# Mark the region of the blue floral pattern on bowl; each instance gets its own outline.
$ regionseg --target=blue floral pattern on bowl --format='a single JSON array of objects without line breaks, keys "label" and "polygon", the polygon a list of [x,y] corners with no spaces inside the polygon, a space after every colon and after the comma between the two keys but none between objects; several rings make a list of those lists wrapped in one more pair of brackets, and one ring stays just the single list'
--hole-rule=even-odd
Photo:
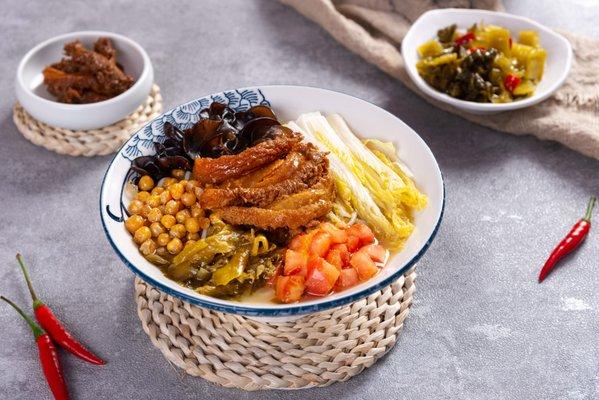
[{"label": "blue floral pattern on bowl", "polygon": [[151,155],[154,151],[154,142],[164,140],[164,134],[163,127],[165,122],[169,122],[183,130],[189,128],[199,120],[199,112],[214,102],[220,102],[228,105],[236,111],[247,111],[250,107],[258,105],[264,105],[271,106],[270,102],[267,100],[260,89],[244,89],[242,90],[231,90],[198,99],[182,105],[166,113],[153,121],[140,131],[134,135],[132,139],[120,153],[125,158],[132,161],[137,157],[144,155]]}]

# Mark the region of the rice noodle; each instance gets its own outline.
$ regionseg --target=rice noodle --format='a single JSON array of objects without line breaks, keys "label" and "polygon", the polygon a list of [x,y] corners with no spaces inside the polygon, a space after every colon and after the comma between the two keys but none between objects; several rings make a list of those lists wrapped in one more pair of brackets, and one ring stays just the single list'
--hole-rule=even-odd
[{"label": "rice noodle", "polygon": [[348,225],[353,225],[355,222],[357,218],[357,212],[353,212],[351,217],[349,221],[348,220]]}]

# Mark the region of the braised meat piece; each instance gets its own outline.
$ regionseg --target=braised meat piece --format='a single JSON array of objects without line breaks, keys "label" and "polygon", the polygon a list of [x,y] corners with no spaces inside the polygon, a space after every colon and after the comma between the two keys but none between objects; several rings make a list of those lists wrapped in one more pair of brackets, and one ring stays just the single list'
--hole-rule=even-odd
[{"label": "braised meat piece", "polygon": [[217,158],[200,157],[195,159],[193,172],[195,179],[202,183],[210,183],[214,184],[221,183],[227,180],[238,178],[248,173],[274,161],[285,156],[302,138],[299,134],[280,135],[273,139],[266,140],[235,155],[224,155]]},{"label": "braised meat piece", "polygon": [[[311,187],[313,183],[327,173],[328,167],[327,158],[312,145],[299,142],[283,160],[278,160],[248,176],[226,183],[223,187],[205,189],[200,199],[202,208],[212,209],[236,205],[254,205],[263,207],[268,205],[283,196],[293,194]],[[271,167],[274,164],[276,168]]]},{"label": "braised meat piece", "polygon": [[135,80],[130,76],[125,74],[121,67],[116,63],[116,50],[109,38],[99,38],[94,45],[94,50],[88,50],[79,40],[66,44],[64,48],[66,56],[60,61],[44,69],[44,82],[49,92],[56,97],[58,101],[65,103],[81,104],[102,101],[117,96],[131,87]]}]

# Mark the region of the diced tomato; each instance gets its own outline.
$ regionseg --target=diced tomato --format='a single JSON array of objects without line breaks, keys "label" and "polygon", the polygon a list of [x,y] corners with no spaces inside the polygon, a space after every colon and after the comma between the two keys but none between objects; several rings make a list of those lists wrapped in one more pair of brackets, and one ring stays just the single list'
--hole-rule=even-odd
[{"label": "diced tomato", "polygon": [[349,263],[350,255],[347,244],[335,244],[331,246],[330,252],[333,251],[338,251],[341,257],[342,265],[343,269],[349,266]]},{"label": "diced tomato", "polygon": [[284,275],[293,275],[297,274],[301,275],[305,277],[307,272],[308,257],[307,253],[302,252],[289,249],[285,252],[284,267]]},{"label": "diced tomato", "polygon": [[352,268],[348,268],[342,270],[339,278],[336,285],[340,290],[345,289],[353,286],[359,283],[359,277],[356,269]]},{"label": "diced tomato", "polygon": [[305,277],[298,275],[291,276],[279,276],[276,281],[275,290],[276,297],[281,301],[285,303],[289,303],[297,301],[301,298],[304,292],[305,288]]},{"label": "diced tomato", "polygon": [[469,32],[459,37],[453,42],[457,45],[463,45],[475,39],[475,36],[473,32]]},{"label": "diced tomato", "polygon": [[301,234],[294,237],[289,244],[287,248],[298,251],[307,251],[309,247],[311,240],[311,235],[309,234]]},{"label": "diced tomato", "polygon": [[359,237],[352,234],[351,234],[349,235],[348,236],[347,244],[348,250],[349,252],[353,252],[357,251],[360,247],[360,241]]},{"label": "diced tomato", "polygon": [[321,296],[327,295],[332,289],[340,275],[340,271],[335,267],[322,258],[315,258],[310,264],[309,271],[305,283],[306,291],[312,295]]},{"label": "diced tomato", "polygon": [[371,244],[373,245],[369,245],[365,246],[361,249],[358,251],[365,251],[370,257],[374,262],[384,262],[386,257],[386,252],[385,248],[380,245],[379,245]]},{"label": "diced tomato", "polygon": [[509,47],[511,50],[513,42],[512,40],[512,37],[509,37]]},{"label": "diced tomato", "polygon": [[343,268],[343,262],[340,250],[338,249],[330,249],[326,257],[326,261],[333,265],[340,270]]},{"label": "diced tomato", "polygon": [[328,222],[326,222],[320,225],[320,229],[330,234],[331,235],[332,243],[338,244],[347,242],[347,232],[343,229],[341,229]]},{"label": "diced tomato", "polygon": [[355,253],[351,255],[350,263],[356,270],[361,281],[367,280],[376,274],[379,270],[376,266],[374,262],[370,257],[369,254],[364,251],[360,251]]},{"label": "diced tomato", "polygon": [[521,80],[522,79],[517,76],[512,74],[509,74],[505,77],[504,81],[504,85],[507,90],[511,92],[513,92],[516,87],[520,84]]},{"label": "diced tomato", "polygon": [[327,253],[332,243],[332,239],[330,234],[326,232],[322,231],[318,231],[313,237],[309,247],[309,255],[311,256],[324,257]]},{"label": "diced tomato", "polygon": [[[353,236],[357,236],[360,242],[360,246],[361,246],[373,243],[375,238],[374,234],[370,228],[366,224],[358,222],[348,228],[348,235]],[[349,238],[348,241],[349,244]]]}]

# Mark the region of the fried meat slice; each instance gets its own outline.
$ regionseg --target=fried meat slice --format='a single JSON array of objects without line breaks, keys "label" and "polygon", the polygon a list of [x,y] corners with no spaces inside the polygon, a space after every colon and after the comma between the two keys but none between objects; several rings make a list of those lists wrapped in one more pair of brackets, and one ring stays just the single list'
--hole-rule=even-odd
[{"label": "fried meat slice", "polygon": [[269,187],[247,188],[234,188],[228,189],[208,188],[204,190],[200,198],[200,204],[203,209],[211,209],[220,208],[232,205],[253,205],[263,207],[271,203],[281,196],[287,194],[291,194],[309,187],[300,179],[288,179],[277,183]]},{"label": "fried meat slice", "polygon": [[[292,194],[309,188],[321,177],[327,174],[328,168],[327,160],[324,156],[320,157],[309,153],[303,154],[295,151],[288,154],[284,161],[278,168],[258,182],[254,182],[252,187],[237,187],[209,188],[205,189],[200,198],[202,208],[211,209],[234,205],[253,205],[263,207],[268,205],[283,196]],[[269,165],[263,169],[270,169]]]},{"label": "fried meat slice", "polygon": [[332,202],[325,200],[318,200],[317,202],[294,209],[275,210],[256,207],[244,207],[234,206],[221,208],[214,211],[225,221],[234,225],[251,225],[263,229],[268,230],[286,227],[291,229],[295,229],[306,225],[313,220],[323,216],[332,210]]},{"label": "fried meat slice", "polygon": [[204,184],[208,183],[217,184],[230,179],[235,179],[285,156],[302,138],[300,134],[293,134],[289,135],[282,135],[273,139],[262,142],[235,155],[227,155],[216,158],[207,158],[203,157],[195,159],[193,172],[195,179]]},{"label": "fried meat slice", "polygon": [[318,202],[319,200],[334,201],[335,193],[334,183],[329,173],[321,178],[315,185],[306,189],[293,194],[287,195],[268,205],[267,209],[277,210],[294,209]]}]

